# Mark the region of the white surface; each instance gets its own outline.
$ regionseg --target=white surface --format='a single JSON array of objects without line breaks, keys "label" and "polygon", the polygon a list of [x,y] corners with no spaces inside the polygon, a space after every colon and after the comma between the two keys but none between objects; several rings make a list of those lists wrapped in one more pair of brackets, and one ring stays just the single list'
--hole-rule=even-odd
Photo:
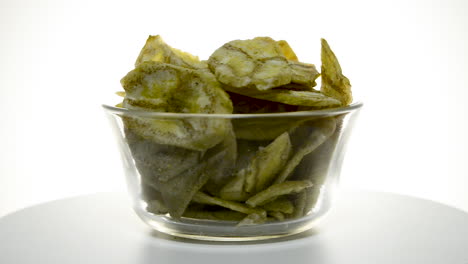
[{"label": "white surface", "polygon": [[458,210],[433,202],[398,195],[369,192],[350,192],[343,194],[336,208],[313,230],[289,239],[280,239],[256,244],[251,242],[242,244],[197,242],[168,236],[153,232],[141,222],[129,208],[129,203],[124,195],[108,193],[79,197],[57,201],[25,209],[0,219],[0,263],[31,264],[41,263],[56,264],[99,264],[103,263],[124,264],[169,264],[189,263],[193,264],[286,263],[300,264],[304,263],[337,264],[349,263],[372,264],[468,264],[468,214]]},{"label": "white surface", "polygon": [[326,37],[342,63],[343,71],[351,81],[355,95],[365,103],[350,145],[343,169],[342,183],[346,188],[373,189],[408,194],[439,201],[468,211],[468,136],[468,105],[465,100],[468,96],[468,0],[394,0],[390,1],[354,0],[223,1],[191,0],[152,1],[88,0],[1,0],[0,5],[0,163],[0,215],[33,204],[74,195],[104,191],[124,191],[125,187],[117,148],[99,104],[118,102],[114,92],[121,89],[119,81],[131,68],[148,34],[160,34],[171,45],[206,59],[213,50],[228,40],[264,35],[289,41],[301,60],[320,65],[320,37]]}]

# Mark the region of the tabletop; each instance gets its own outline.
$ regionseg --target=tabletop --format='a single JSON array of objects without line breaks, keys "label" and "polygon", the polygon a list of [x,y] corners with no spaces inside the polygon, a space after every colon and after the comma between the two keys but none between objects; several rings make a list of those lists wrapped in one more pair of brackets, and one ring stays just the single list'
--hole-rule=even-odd
[{"label": "tabletop", "polygon": [[289,237],[264,241],[237,243],[204,242],[173,237],[153,231],[142,222],[131,209],[129,198],[123,193],[102,193],[59,200],[27,208],[0,218],[0,263],[27,264],[31,263],[64,264],[87,263],[139,264],[218,263],[226,264],[253,263],[309,263],[332,264],[344,263],[377,264],[395,263],[402,264],[468,264],[468,213],[431,201],[396,194],[362,191],[348,191],[341,194],[336,205],[326,217],[314,229]]}]

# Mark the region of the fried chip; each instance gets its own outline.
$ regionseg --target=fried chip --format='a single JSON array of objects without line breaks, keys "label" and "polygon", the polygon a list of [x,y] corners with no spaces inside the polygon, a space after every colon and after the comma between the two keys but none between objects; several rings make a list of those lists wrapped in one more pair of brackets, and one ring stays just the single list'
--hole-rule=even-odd
[{"label": "fried chip", "polygon": [[230,181],[221,189],[220,194],[222,198],[230,200],[243,201],[252,195],[264,189],[273,181],[275,176],[284,165],[288,159],[291,152],[291,144],[288,133],[285,132],[267,146],[258,150],[247,166],[238,172],[234,178]]},{"label": "fried chip", "polygon": [[250,40],[235,40],[227,43],[215,51],[210,57],[208,61],[208,65],[221,83],[235,88],[247,88],[259,91],[263,91],[291,83],[297,83],[312,87],[315,83],[315,80],[319,75],[314,65],[296,62],[297,58],[292,50],[286,42],[277,42],[268,37],[258,37]]},{"label": "fried chip", "polygon": [[272,201],[278,197],[284,195],[289,194],[298,193],[307,188],[312,187],[312,182],[308,181],[288,181],[280,183],[271,185],[271,186],[264,190],[249,198],[245,203],[251,207],[255,207],[260,206]]},{"label": "fried chip", "polygon": [[164,204],[159,200],[150,200],[147,202],[147,206],[146,210],[149,212],[156,214],[164,214],[168,213],[168,210]]},{"label": "fried chip", "polygon": [[193,209],[189,207],[185,212],[184,211],[183,217],[189,218],[206,220],[223,221],[240,221],[246,217],[246,214],[245,214],[235,211],[224,209],[216,210],[198,209]]},{"label": "fried chip", "polygon": [[272,113],[287,112],[291,112],[298,111],[299,107],[291,105],[279,103],[280,102],[274,102],[266,100],[263,100],[251,97],[242,95],[241,94],[228,92],[228,93],[233,104],[234,109],[233,113],[251,114],[255,113]]},{"label": "fried chip", "polygon": [[[121,82],[126,92],[123,106],[129,109],[157,112],[200,113],[232,113],[232,104],[227,94],[209,71],[205,70],[195,70],[157,62],[144,62],[124,77]],[[200,118],[173,119],[134,117],[125,117],[126,126],[142,137],[153,140],[155,143],[173,145],[195,150],[204,150],[217,144],[224,139],[226,132],[230,127],[229,120]]]},{"label": "fried chip", "polygon": [[202,152],[168,145],[158,144],[143,138],[134,133],[131,129],[125,128],[125,137],[127,141],[134,160],[141,175],[148,181],[158,180],[156,181],[166,182],[179,175],[185,171],[194,167],[202,161]]},{"label": "fried chip", "polygon": [[274,120],[268,119],[241,119],[233,120],[234,129],[237,139],[256,140],[261,140],[259,141],[268,140],[272,140],[276,138],[285,132],[289,132],[294,130],[304,120],[292,118],[278,118]]},{"label": "fried chip", "polygon": [[289,136],[287,132],[285,132],[264,148],[259,149],[254,157],[248,167],[244,169],[245,177],[245,181],[244,190],[248,193],[256,193],[262,190],[271,183],[275,176],[284,165],[288,159],[291,152],[291,144]]},{"label": "fried chip", "polygon": [[286,180],[287,178],[293,171],[302,160],[305,156],[313,151],[327,140],[334,132],[336,127],[336,123],[334,119],[331,118],[329,119],[315,121],[313,126],[314,130],[309,135],[307,140],[303,146],[298,150],[294,154],[284,167],[280,173],[275,180],[275,183],[280,183]]},{"label": "fried chip", "polygon": [[265,223],[267,221],[267,217],[266,212],[262,213],[254,213],[250,214],[240,221],[238,225],[236,225],[240,227],[243,226],[256,225]]},{"label": "fried chip", "polygon": [[257,90],[242,88],[244,89],[238,89],[231,87],[224,86],[223,88],[228,91],[238,93],[242,95],[264,100],[283,103],[284,104],[300,106],[307,106],[317,108],[328,108],[337,107],[341,106],[341,102],[334,98],[326,95],[318,91],[313,90],[307,91],[300,91],[289,89],[276,88],[266,91],[255,91]]},{"label": "fried chip", "polygon": [[[223,152],[227,154],[224,157],[217,165],[217,170],[210,172],[211,175],[207,183],[205,184],[204,189],[210,193],[218,196],[220,190],[232,177],[236,162],[237,156],[237,144],[234,132],[229,123],[229,129],[227,129],[225,137],[223,141],[214,147],[208,150],[207,153],[214,152]],[[179,166],[182,164],[176,164]]]},{"label": "fried chip", "polygon": [[230,209],[234,211],[240,212],[246,214],[251,214],[255,213],[260,214],[265,214],[265,211],[262,209],[249,207],[244,204],[236,202],[224,200],[219,198],[210,196],[202,192],[197,192],[193,197],[193,202],[204,204],[212,205],[216,205]]},{"label": "fried chip", "polygon": [[321,57],[322,63],[321,67],[322,75],[322,85],[321,90],[324,94],[332,97],[337,99],[342,102],[343,105],[349,105],[352,101],[351,85],[349,79],[342,74],[342,70],[340,65],[334,53],[330,47],[325,39],[321,39],[322,48],[321,49]]},{"label": "fried chip", "polygon": [[306,212],[304,212],[305,210],[306,205],[307,201],[307,192],[310,188],[301,191],[294,196],[296,196],[294,200],[294,210],[291,216],[293,218],[298,218],[304,216]]},{"label": "fried chip", "polygon": [[207,63],[199,60],[198,57],[188,53],[171,47],[163,41],[163,39],[158,35],[154,36],[149,36],[137,59],[135,63],[135,68],[139,65],[144,62],[150,61],[166,63],[182,67],[197,69],[207,68]]},{"label": "fried chip", "polygon": [[281,221],[285,220],[285,217],[283,213],[278,211],[270,211],[266,213],[271,216],[276,220],[279,221]]},{"label": "fried chip", "polygon": [[226,155],[226,152],[219,152],[203,159],[200,163],[176,176],[166,181],[162,181],[155,178],[150,178],[143,174],[142,177],[142,182],[152,187],[161,193],[161,196],[165,206],[171,217],[177,218],[181,217],[194,196],[210,178],[212,173],[217,170],[217,165],[223,160]]},{"label": "fried chip", "polygon": [[283,55],[287,59],[291,61],[297,62],[299,61],[298,58],[295,53],[286,40],[280,40],[276,42],[278,44]]},{"label": "fried chip", "polygon": [[283,196],[281,196],[271,202],[267,203],[261,207],[269,212],[279,212],[287,214],[291,214],[294,210],[294,206],[292,202],[287,198]]}]

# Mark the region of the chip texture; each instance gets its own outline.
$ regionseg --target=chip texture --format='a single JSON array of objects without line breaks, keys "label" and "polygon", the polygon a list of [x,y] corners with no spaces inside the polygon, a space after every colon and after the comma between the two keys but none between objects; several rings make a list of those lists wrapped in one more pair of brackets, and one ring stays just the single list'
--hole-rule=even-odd
[{"label": "chip texture", "polygon": [[[120,81],[127,94],[122,105],[129,109],[157,112],[198,113],[232,113],[232,102],[211,73],[207,70],[195,70],[158,62],[143,62]],[[226,132],[230,127],[229,121],[221,119],[196,118],[178,119],[162,118],[128,117],[125,124],[143,138],[152,139],[155,143],[172,145],[195,150],[203,150],[214,146],[224,139]]]},{"label": "chip texture", "polygon": [[321,49],[321,57],[322,63],[321,67],[322,75],[322,85],[321,90],[324,94],[337,99],[342,102],[343,105],[349,105],[352,101],[351,85],[349,79],[342,74],[342,70],[337,58],[334,53],[331,49],[328,43],[325,39],[321,39],[322,48]]},{"label": "chip texture", "polygon": [[278,42],[268,37],[257,37],[257,38],[246,40],[235,40],[227,43],[215,51],[210,57],[208,61],[208,65],[221,83],[236,88],[248,88],[263,91],[291,83],[299,83],[311,87],[315,84],[315,80],[319,75],[314,65],[301,63],[297,62],[297,58],[292,50],[286,42]]},{"label": "chip texture", "polygon": [[154,36],[149,36],[137,59],[135,63],[135,67],[146,61],[152,61],[166,63],[178,66],[196,69],[207,68],[207,63],[199,60],[198,57],[191,54],[171,47],[165,43],[161,36],[158,35]]}]

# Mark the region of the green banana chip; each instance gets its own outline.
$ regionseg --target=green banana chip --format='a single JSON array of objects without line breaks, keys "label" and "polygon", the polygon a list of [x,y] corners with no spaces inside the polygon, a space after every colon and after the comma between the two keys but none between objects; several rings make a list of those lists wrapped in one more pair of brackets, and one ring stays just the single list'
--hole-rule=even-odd
[{"label": "green banana chip", "polygon": [[237,156],[237,144],[234,132],[232,128],[230,123],[228,123],[229,128],[226,132],[224,140],[220,143],[208,151],[208,153],[213,152],[215,153],[220,152],[226,153],[223,158],[217,165],[216,170],[209,171],[210,177],[207,183],[205,185],[203,189],[214,195],[219,195],[219,191],[227,182],[233,178],[233,173],[235,169]]},{"label": "green banana chip", "polygon": [[288,181],[272,185],[265,190],[260,192],[253,196],[248,199],[245,203],[250,206],[254,207],[263,205],[271,201],[280,196],[288,194],[297,193],[307,188],[312,187],[312,182],[308,181]]},{"label": "green banana chip", "polygon": [[[238,89],[227,86],[223,86],[224,89],[230,92],[238,93],[242,95],[264,100],[286,104],[291,105],[300,106],[304,106],[313,107],[318,109],[323,108],[327,108],[338,107],[342,105],[342,104],[339,100],[332,97],[328,96],[321,92],[314,90],[300,90],[284,89],[280,87],[266,91],[258,91],[251,89],[244,89],[238,88]],[[283,88],[291,87],[292,86],[287,86]]]},{"label": "green banana chip", "polygon": [[242,226],[255,225],[262,224],[266,222],[267,220],[267,216],[266,212],[262,211],[264,212],[258,212],[252,213],[248,215],[243,219],[239,222],[238,226]]},{"label": "green banana chip", "polygon": [[298,83],[311,86],[315,85],[315,80],[319,75],[314,65],[297,62],[297,57],[291,53],[292,49],[283,43],[279,43],[268,37],[257,37],[257,38],[246,40],[235,40],[225,44],[214,52],[210,57],[208,61],[208,65],[221,83],[237,88],[242,88],[247,87],[252,90],[263,91],[291,83]]},{"label": "green banana chip", "polygon": [[292,157],[275,180],[275,183],[280,183],[286,180],[287,178],[293,171],[306,155],[310,153],[314,150],[329,138],[333,133],[335,131],[336,123],[334,119],[326,119],[324,120],[316,121],[313,126],[315,128],[310,134],[307,141],[303,147],[296,151]]},{"label": "green banana chip", "polygon": [[167,181],[161,181],[157,179],[149,179],[142,174],[142,182],[151,186],[161,193],[164,204],[167,208],[170,215],[175,218],[181,217],[193,197],[206,183],[214,172],[216,174],[219,169],[217,165],[227,156],[226,150],[218,153],[206,154],[200,164],[199,164],[194,167],[187,170],[175,177],[174,177]]},{"label": "green banana chip", "polygon": [[164,214],[168,213],[168,210],[162,201],[158,200],[151,200],[147,202],[147,206],[146,210],[149,212],[157,214]]},{"label": "green banana chip", "polygon": [[224,221],[236,221],[236,222],[240,221],[246,217],[246,214],[230,210],[223,209],[217,210],[197,209],[199,210],[189,208],[184,212],[183,217],[190,218],[207,220]]},{"label": "green banana chip", "polygon": [[349,79],[342,74],[342,70],[337,58],[334,53],[325,39],[321,39],[322,48],[321,51],[321,56],[322,64],[321,68],[322,74],[322,83],[321,90],[324,94],[337,99],[344,105],[349,105],[352,101],[351,85]]},{"label": "green banana chip", "polygon": [[284,214],[278,211],[270,211],[272,212],[267,212],[267,214],[273,217],[278,221],[283,221],[285,218]]},{"label": "green banana chip", "polygon": [[[158,112],[201,113],[232,113],[232,104],[228,96],[222,89],[212,74],[206,70],[195,70],[158,62],[151,61],[142,63],[136,68],[125,76],[121,82],[127,94],[122,105],[128,109]],[[228,120],[211,118],[187,118],[183,119],[134,117],[125,117],[124,121],[127,128],[131,128],[136,134],[160,144],[172,145],[200,151],[213,147],[223,140],[226,130],[229,129]]]},{"label": "green banana chip", "polygon": [[199,60],[198,57],[171,47],[163,41],[163,39],[158,35],[154,36],[149,36],[137,59],[135,63],[135,68],[139,65],[144,62],[149,61],[161,62],[183,67],[196,69],[201,68],[208,68],[207,63]]},{"label": "green banana chip", "polygon": [[199,203],[203,204],[216,205],[230,209],[234,211],[240,212],[246,214],[254,214],[252,213],[261,214],[265,214],[265,211],[263,209],[255,208],[248,207],[248,206],[241,203],[230,201],[225,200],[215,197],[210,196],[202,192],[197,192],[193,197],[193,202]]},{"label": "green banana chip", "polygon": [[290,216],[293,218],[297,218],[301,217],[305,215],[305,212],[304,212],[307,202],[307,192],[310,188],[302,191],[297,194],[294,202],[294,210],[292,215]]},{"label": "green banana chip", "polygon": [[248,166],[239,171],[234,178],[223,187],[220,192],[221,197],[231,200],[242,201],[265,188],[273,181],[275,176],[284,165],[289,157],[291,150],[291,145],[288,133],[284,133],[267,146],[264,148],[259,149],[253,157]]},{"label": "green banana chip", "polygon": [[291,214],[294,210],[294,206],[290,199],[287,198],[283,196],[281,196],[270,202],[263,205],[262,208],[268,211],[269,212],[279,212],[287,214]]},{"label": "green banana chip", "polygon": [[126,140],[130,148],[134,160],[141,175],[149,180],[156,180],[166,182],[187,170],[194,167],[199,164],[202,158],[202,152],[168,145],[157,144],[150,140],[140,137],[131,129],[126,126],[125,131]]}]

